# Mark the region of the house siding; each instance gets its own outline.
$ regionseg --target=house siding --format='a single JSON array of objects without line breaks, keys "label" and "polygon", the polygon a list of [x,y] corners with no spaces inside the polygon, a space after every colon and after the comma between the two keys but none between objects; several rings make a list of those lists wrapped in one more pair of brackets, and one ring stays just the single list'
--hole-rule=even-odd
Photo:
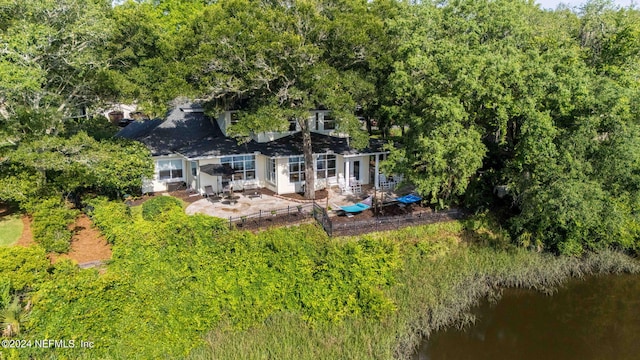
[{"label": "house siding", "polygon": [[[221,178],[218,176],[214,176],[207,174],[203,172],[200,172],[200,188],[197,190],[201,193],[204,193],[205,186],[212,186],[215,192],[222,192],[221,183]],[[210,164],[220,164],[220,159],[218,158],[199,160],[199,166],[202,166]]]}]

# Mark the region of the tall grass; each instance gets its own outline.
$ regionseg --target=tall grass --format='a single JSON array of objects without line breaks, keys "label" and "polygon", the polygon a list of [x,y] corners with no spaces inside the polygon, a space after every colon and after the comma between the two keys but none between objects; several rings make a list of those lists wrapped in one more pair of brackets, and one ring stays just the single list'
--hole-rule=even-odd
[{"label": "tall grass", "polygon": [[604,252],[581,259],[553,256],[505,246],[486,247],[468,244],[481,238],[498,245],[501,234],[487,234],[486,228],[470,227],[464,222],[451,222],[345,239],[342,241],[359,241],[363,238],[383,237],[398,242],[402,264],[397,272],[394,283],[386,292],[398,309],[391,315],[379,320],[351,317],[339,323],[309,325],[297,313],[276,313],[264,322],[245,331],[235,331],[224,325],[217,327],[205,337],[207,345],[191,352],[190,359],[409,359],[421,340],[433,332],[448,326],[460,326],[475,321],[469,310],[484,297],[499,298],[503,287],[533,288],[550,294],[560,284],[571,277],[600,273],[640,272],[640,265],[634,260],[615,252]]}]

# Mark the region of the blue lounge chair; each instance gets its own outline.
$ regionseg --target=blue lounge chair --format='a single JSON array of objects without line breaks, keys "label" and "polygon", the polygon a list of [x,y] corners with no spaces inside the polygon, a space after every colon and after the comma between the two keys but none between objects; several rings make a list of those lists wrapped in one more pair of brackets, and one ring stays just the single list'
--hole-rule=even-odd
[{"label": "blue lounge chair", "polygon": [[370,208],[372,203],[372,198],[371,196],[366,199],[356,204],[347,206],[340,206],[340,209],[347,213],[357,213],[361,212]]},{"label": "blue lounge chair", "polygon": [[406,205],[412,204],[418,202],[422,200],[422,197],[419,196],[415,194],[409,194],[396,199],[396,201]]}]

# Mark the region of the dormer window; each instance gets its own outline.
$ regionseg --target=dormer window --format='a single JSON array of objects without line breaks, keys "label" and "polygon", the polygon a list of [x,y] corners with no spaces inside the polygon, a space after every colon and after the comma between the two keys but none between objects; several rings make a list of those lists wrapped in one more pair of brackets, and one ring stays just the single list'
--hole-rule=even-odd
[{"label": "dormer window", "polygon": [[324,116],[323,126],[324,130],[334,130],[336,127],[336,121],[334,117],[329,113],[325,113]]}]

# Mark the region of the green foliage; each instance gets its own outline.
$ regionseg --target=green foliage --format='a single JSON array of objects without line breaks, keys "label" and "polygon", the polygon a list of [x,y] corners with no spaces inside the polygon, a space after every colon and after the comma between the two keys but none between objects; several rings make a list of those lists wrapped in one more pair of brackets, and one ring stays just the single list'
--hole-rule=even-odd
[{"label": "green foliage", "polygon": [[0,307],[0,324],[2,331],[2,337],[13,337],[21,334],[22,327],[29,317],[29,312],[28,305],[22,306],[20,297],[16,295],[11,302],[5,305],[4,308]]},{"label": "green foliage", "polygon": [[95,226],[99,228],[109,243],[114,243],[117,237],[124,235],[119,235],[120,231],[124,231],[129,227],[129,223],[132,221],[131,210],[127,205],[121,202],[113,202],[109,201],[105,198],[97,198],[87,201],[86,207],[87,213],[91,218]]},{"label": "green foliage", "polygon": [[79,109],[94,104],[100,96],[99,81],[101,71],[106,68],[104,46],[113,28],[108,17],[110,3],[98,0],[79,3],[71,0],[35,0],[27,2],[16,2],[10,5],[5,1],[2,6],[4,20],[0,28],[0,44],[4,51],[0,64],[0,98],[4,99],[0,118],[0,138],[15,141],[30,137],[56,133],[64,129],[68,119],[76,116]]},{"label": "green foliage", "polygon": [[0,191],[0,197],[21,203],[39,196],[55,195],[67,197],[71,194],[79,194],[88,190],[94,190],[104,195],[115,196],[124,193],[135,193],[140,191],[143,177],[149,177],[153,172],[153,163],[148,150],[141,143],[119,139],[113,139],[98,141],[90,137],[85,133],[81,132],[68,138],[48,136],[32,141],[20,143],[14,151],[7,152],[4,163],[0,167],[8,170],[0,175],[0,184],[6,184],[7,188]]},{"label": "green foliage", "polygon": [[407,180],[416,185],[416,189],[419,193],[429,196],[431,202],[441,206],[450,204],[454,197],[463,195],[471,178],[482,165],[482,160],[487,148],[482,144],[479,133],[474,129],[465,129],[461,124],[454,122],[449,122],[432,130],[427,136],[419,138],[413,143],[407,142],[408,149],[398,149],[390,147],[391,154],[383,166],[387,173],[402,173],[407,176]]},{"label": "green foliage", "polygon": [[16,292],[22,292],[32,288],[37,288],[48,276],[49,261],[43,248],[34,246],[28,248],[22,247],[0,247],[0,289],[3,294],[0,298],[6,304],[7,298],[6,294]]},{"label": "green foliage", "polygon": [[170,211],[174,209],[183,209],[183,203],[179,199],[169,196],[160,196],[154,198],[147,201],[142,204],[142,216],[144,220],[150,221],[157,220],[160,215],[166,212]]},{"label": "green foliage", "polygon": [[32,229],[34,240],[44,248],[48,252],[67,253],[70,249],[70,245],[73,232],[68,227],[73,223],[79,211],[69,209],[57,199],[45,199],[31,204],[28,209],[33,218],[33,222]]},{"label": "green foliage", "polygon": [[[385,292],[395,281],[393,274],[399,266],[397,245],[383,239],[365,239],[347,242],[328,239],[325,233],[315,226],[271,230],[258,234],[230,231],[225,220],[202,215],[188,216],[178,207],[168,209],[152,223],[127,214],[120,205],[95,199],[91,215],[96,225],[114,241],[113,260],[104,276],[91,272],[74,270],[58,263],[53,275],[56,281],[41,285],[30,322],[31,335],[53,332],[60,336],[72,338],[81,335],[103,345],[92,350],[92,356],[113,355],[128,357],[133,355],[131,345],[136,344],[136,356],[151,357],[165,356],[180,357],[199,344],[198,337],[221,321],[226,321],[233,329],[247,329],[282,311],[297,313],[308,322],[318,325],[343,322],[351,318],[383,318],[397,309]],[[44,353],[34,353],[37,358]]]}]

